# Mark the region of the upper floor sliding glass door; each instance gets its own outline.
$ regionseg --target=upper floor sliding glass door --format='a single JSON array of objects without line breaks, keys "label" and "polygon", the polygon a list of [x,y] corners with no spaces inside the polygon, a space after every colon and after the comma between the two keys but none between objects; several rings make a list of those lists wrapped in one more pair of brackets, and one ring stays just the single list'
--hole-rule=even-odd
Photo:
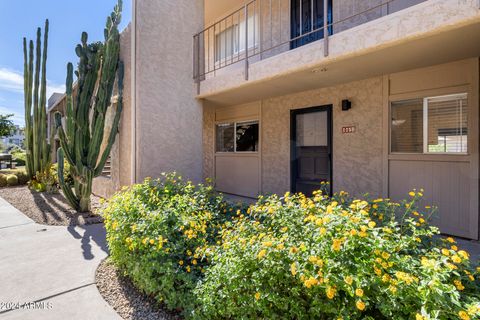
[{"label": "upper floor sliding glass door", "polygon": [[[324,3],[328,1],[328,22],[329,26],[333,22],[332,7],[332,0],[291,0],[291,37],[290,48],[293,49],[318,40],[324,38],[324,32],[323,28],[324,24]],[[332,27],[328,26],[329,34],[332,34]]]}]

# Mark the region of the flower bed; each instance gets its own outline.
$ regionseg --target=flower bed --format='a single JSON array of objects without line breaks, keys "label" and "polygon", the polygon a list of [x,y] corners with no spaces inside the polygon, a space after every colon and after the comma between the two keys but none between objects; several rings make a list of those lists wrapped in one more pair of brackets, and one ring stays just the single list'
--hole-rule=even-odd
[{"label": "flower bed", "polygon": [[479,288],[478,271],[471,269],[468,254],[455,246],[453,238],[436,239],[437,229],[426,224],[428,219],[416,205],[422,193],[412,192],[408,201],[398,204],[382,199],[371,200],[353,200],[343,192],[331,198],[323,196],[319,191],[313,198],[297,195],[273,196],[261,199],[247,210],[230,207],[207,186],[184,183],[176,176],[170,175],[161,180],[148,180],[116,195],[109,203],[106,213],[106,225],[112,260],[146,293],[155,297],[170,309],[180,310],[185,317],[205,319],[245,318],[328,319],[473,319],[479,317]]}]

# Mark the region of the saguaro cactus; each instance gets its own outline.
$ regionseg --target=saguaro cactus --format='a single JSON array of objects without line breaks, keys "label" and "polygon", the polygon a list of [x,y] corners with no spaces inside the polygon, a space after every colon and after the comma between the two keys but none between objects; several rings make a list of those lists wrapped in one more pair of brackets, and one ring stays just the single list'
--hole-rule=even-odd
[{"label": "saguaro cactus", "polygon": [[29,41],[28,56],[27,53],[27,40],[23,37],[24,63],[24,89],[25,111],[25,135],[26,157],[26,169],[29,179],[33,177],[39,172],[43,172],[51,163],[50,146],[47,140],[46,96],[46,67],[48,40],[49,20],[45,21],[43,55],[41,47],[41,28],[37,29],[35,64],[35,71],[34,68],[34,44],[32,40]]},{"label": "saguaro cactus", "polygon": [[[70,62],[67,67],[66,90],[66,121],[64,130],[62,123],[62,115],[58,112],[54,115],[61,146],[58,150],[58,173],[60,185],[65,196],[73,208],[81,212],[90,211],[90,197],[92,190],[92,180],[101,174],[117,134],[122,108],[123,84],[123,63],[119,60],[120,40],[118,26],[120,22],[122,4],[120,0],[107,20],[105,31],[105,42],[87,44],[88,36],[86,32],[82,33],[81,42],[76,48],[76,53],[79,58],[78,68],[75,72],[77,79],[77,94],[74,100],[72,96],[73,74],[73,66]],[[63,166],[64,156],[71,166],[71,172],[74,179],[73,185],[68,184],[65,180],[63,174]],[[113,113],[113,122],[109,132],[105,132],[106,117]],[[118,99],[114,104],[112,100],[115,79],[117,79]],[[112,112],[108,112],[110,108],[115,108]]]}]

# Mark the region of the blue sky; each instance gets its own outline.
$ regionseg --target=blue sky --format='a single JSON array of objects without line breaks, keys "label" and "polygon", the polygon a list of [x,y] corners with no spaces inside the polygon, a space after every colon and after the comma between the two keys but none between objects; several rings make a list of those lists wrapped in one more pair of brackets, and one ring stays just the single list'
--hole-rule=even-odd
[{"label": "blue sky", "polygon": [[[89,42],[103,39],[103,31],[106,19],[118,0],[0,0],[0,114],[14,113],[14,123],[23,125],[24,121],[23,82],[23,49],[22,45],[23,37],[35,40],[37,27],[42,27],[42,33],[46,17],[50,22],[47,68],[47,100],[52,92],[64,92],[64,86],[66,74],[66,63],[73,62],[75,66],[78,60],[73,49],[80,40],[81,32],[86,31],[89,35]],[[127,25],[131,17],[131,0],[124,0],[121,30]]]}]

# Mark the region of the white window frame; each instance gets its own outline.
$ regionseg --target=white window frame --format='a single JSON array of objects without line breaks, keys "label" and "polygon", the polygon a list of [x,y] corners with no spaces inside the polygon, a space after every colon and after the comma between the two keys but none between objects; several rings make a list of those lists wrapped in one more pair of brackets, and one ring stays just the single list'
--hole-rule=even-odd
[{"label": "white window frame", "polygon": [[[237,151],[236,132],[237,128],[237,124],[248,123],[257,123],[259,132],[258,139],[258,146],[261,146],[260,145],[260,122],[257,118],[252,120],[227,121],[217,122],[215,124],[215,154],[258,154],[259,151]],[[234,130],[234,144],[233,151],[217,151],[217,136],[216,134],[217,126],[223,124],[233,124]]]},{"label": "white window frame", "polygon": [[[242,55],[245,54],[245,21],[243,18],[240,22],[232,23],[229,27],[222,30],[217,30],[214,35],[213,45],[214,47],[214,59],[215,67],[218,68],[222,65],[226,64],[229,61],[237,62]],[[254,37],[251,44],[249,40],[248,51],[258,49],[260,33],[259,30],[259,17],[257,13],[248,17],[248,37]],[[236,34],[233,38],[232,47],[233,48],[232,53],[222,58],[222,52],[218,51],[220,50],[217,46],[217,38],[219,37],[228,30],[232,29],[233,27],[233,31],[238,30],[238,38]],[[256,28],[252,28],[253,25]],[[221,57],[218,60],[217,57]]]},{"label": "white window frame", "polygon": [[[391,135],[392,133],[392,126],[391,115],[389,118],[389,150],[390,154],[401,154],[424,155],[468,155],[470,147],[469,141],[469,123],[468,118],[469,116],[467,112],[467,148],[466,152],[429,152],[428,149],[428,101],[433,99],[440,98],[447,98],[464,97],[468,100],[468,92],[462,92],[459,93],[431,96],[421,98],[421,97],[416,99],[423,99],[423,106],[422,110],[423,116],[423,133],[422,131],[423,144],[422,153],[396,152],[392,151]],[[390,101],[389,113],[390,115],[392,111],[392,104],[396,102],[403,101],[401,100]],[[468,113],[468,101],[466,107]],[[460,108],[463,110],[463,106],[461,104]],[[410,98],[413,100],[414,98]]]}]

